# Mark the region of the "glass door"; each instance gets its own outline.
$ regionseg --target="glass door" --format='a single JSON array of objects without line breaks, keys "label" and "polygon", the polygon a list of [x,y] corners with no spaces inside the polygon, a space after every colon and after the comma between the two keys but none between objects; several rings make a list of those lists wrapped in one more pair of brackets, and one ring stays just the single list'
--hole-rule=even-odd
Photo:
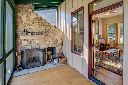
[{"label": "glass door", "polygon": [[99,65],[98,67],[99,57],[99,22],[96,18],[95,20],[95,15],[93,15],[92,18],[92,22],[91,26],[92,32],[92,75],[95,76],[96,76],[96,75],[98,71]]},{"label": "glass door", "polygon": [[99,64],[99,20],[97,18],[95,21],[95,40],[94,38],[95,42],[95,77],[98,71],[99,67],[98,62]]}]

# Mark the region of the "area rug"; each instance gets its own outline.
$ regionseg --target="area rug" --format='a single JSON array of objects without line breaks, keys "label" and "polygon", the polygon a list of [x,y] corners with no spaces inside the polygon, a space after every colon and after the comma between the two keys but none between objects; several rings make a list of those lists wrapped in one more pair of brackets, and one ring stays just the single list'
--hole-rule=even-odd
[{"label": "area rug", "polygon": [[110,55],[109,62],[108,60],[108,56],[107,55],[103,55],[103,61],[101,55],[100,57],[99,66],[106,69],[119,75],[122,75],[123,69],[122,70],[122,65],[120,63],[120,59],[119,55],[115,55],[115,56]]}]

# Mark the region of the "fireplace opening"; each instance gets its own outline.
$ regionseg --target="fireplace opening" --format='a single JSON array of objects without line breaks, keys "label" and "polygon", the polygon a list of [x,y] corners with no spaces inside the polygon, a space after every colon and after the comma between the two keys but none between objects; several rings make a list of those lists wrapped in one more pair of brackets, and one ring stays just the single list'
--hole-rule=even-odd
[{"label": "fireplace opening", "polygon": [[32,68],[38,66],[45,65],[46,63],[46,49],[42,49],[36,48],[34,49],[30,49],[22,51],[21,52],[21,64],[24,69],[27,68]]},{"label": "fireplace opening", "polygon": [[29,68],[37,67],[38,66],[42,66],[46,64],[48,62],[53,61],[56,57],[56,47],[47,47],[49,48],[39,49],[40,48],[30,49],[22,50],[21,53],[21,65],[24,69]]}]

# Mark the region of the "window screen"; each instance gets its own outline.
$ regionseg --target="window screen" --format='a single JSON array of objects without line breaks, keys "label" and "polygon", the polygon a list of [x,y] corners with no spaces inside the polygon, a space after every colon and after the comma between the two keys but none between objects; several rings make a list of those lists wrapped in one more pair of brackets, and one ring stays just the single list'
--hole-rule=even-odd
[{"label": "window screen", "polygon": [[12,23],[13,25],[12,15],[12,11],[8,4],[6,4],[6,28],[5,33],[6,31],[5,35],[6,33],[5,37],[6,35],[6,43],[5,41],[6,45],[5,43],[6,47],[5,49],[6,51],[6,52],[12,49],[13,47],[13,29],[12,25],[13,27]]},{"label": "window screen", "polygon": [[13,53],[11,53],[6,59],[6,82],[7,82],[11,74],[13,67]]}]

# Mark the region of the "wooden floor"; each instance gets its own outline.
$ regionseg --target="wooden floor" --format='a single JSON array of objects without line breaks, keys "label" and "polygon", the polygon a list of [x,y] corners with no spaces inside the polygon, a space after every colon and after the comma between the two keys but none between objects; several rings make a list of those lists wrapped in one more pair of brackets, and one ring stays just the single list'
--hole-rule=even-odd
[{"label": "wooden floor", "polygon": [[62,66],[54,68],[48,69],[43,71],[35,72],[36,73],[27,74],[25,75],[12,78],[11,83],[10,85],[96,85],[90,81],[81,74],[70,66],[69,65],[65,65],[63,66]]},{"label": "wooden floor", "polygon": [[98,74],[96,76],[97,79],[101,81],[107,85],[122,85],[122,76],[119,75],[109,71],[105,69],[100,67],[98,71]]}]

